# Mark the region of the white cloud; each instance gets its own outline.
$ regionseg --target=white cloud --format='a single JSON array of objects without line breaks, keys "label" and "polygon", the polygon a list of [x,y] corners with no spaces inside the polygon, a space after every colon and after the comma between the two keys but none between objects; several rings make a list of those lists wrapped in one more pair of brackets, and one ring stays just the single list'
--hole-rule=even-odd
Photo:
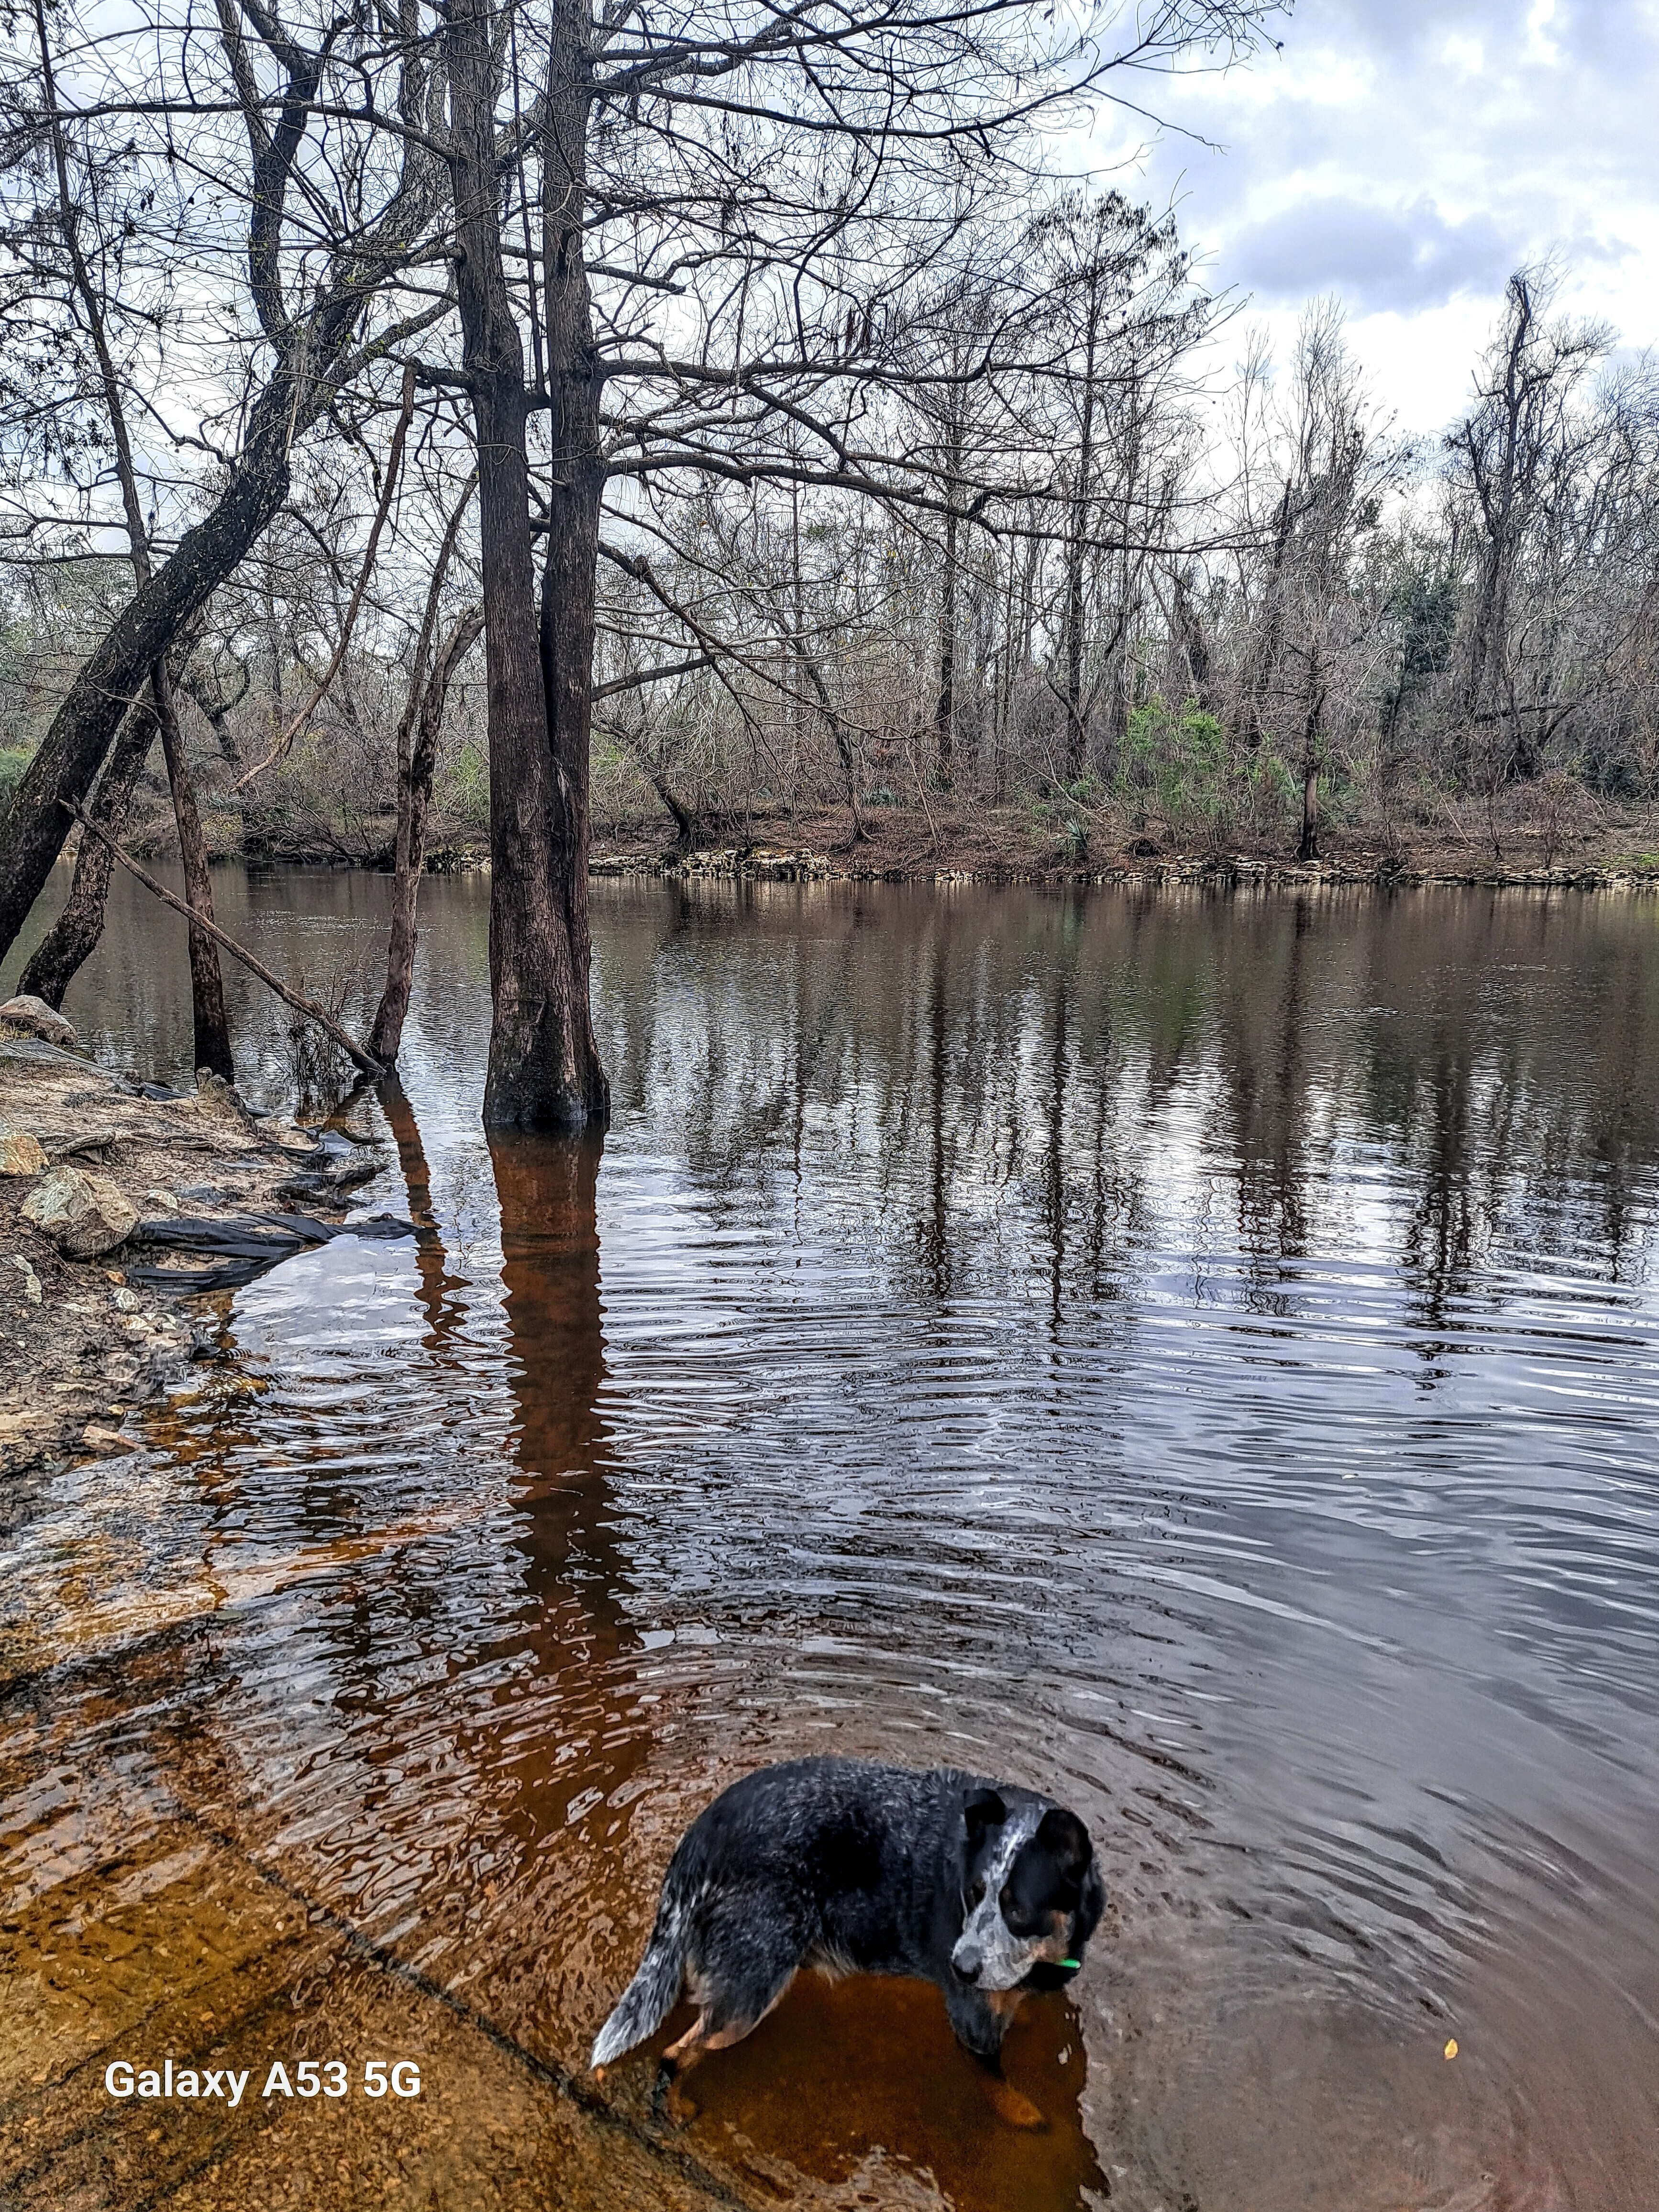
[{"label": "white cloud", "polygon": [[1086,158],[1103,170],[1143,153],[1141,189],[1159,203],[1173,198],[1212,285],[1246,291],[1282,351],[1304,298],[1334,291],[1346,302],[1352,342],[1405,426],[1434,430],[1466,397],[1474,349],[1496,318],[1504,278],[1519,261],[1553,253],[1565,272],[1561,307],[1612,322],[1626,346],[1659,345],[1659,289],[1651,274],[1659,245],[1659,168],[1651,154],[1659,94],[1659,0],[1304,0],[1276,28],[1284,43],[1231,73],[1182,69],[1151,102],[1171,125],[1146,149],[1143,125],[1109,107],[1101,111]]}]

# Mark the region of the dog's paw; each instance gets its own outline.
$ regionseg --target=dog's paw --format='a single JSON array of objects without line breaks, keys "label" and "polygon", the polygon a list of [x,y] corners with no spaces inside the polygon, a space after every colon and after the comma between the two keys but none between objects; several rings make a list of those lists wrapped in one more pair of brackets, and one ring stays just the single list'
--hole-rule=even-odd
[{"label": "dog's paw", "polygon": [[669,2122],[676,2127],[683,2127],[697,2118],[700,2107],[679,2081],[674,2081],[668,2085],[663,2101],[663,2109]]},{"label": "dog's paw", "polygon": [[1037,2106],[1004,2080],[998,2080],[990,2084],[992,2102],[1000,2118],[1008,2125],[1028,2131],[1040,2130],[1047,2127],[1046,2117]]},{"label": "dog's paw", "polygon": [[659,2065],[653,2087],[653,2108],[657,2119],[677,2127],[684,2126],[697,2116],[699,2107],[686,2090],[673,2063],[665,2059]]}]

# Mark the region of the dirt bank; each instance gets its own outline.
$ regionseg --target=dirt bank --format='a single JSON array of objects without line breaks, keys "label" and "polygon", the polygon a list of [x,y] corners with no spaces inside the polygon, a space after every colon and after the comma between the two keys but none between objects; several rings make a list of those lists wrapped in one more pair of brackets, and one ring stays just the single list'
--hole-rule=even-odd
[{"label": "dirt bank", "polygon": [[[222,1084],[175,1096],[27,1035],[0,1034],[0,1136],[35,1139],[44,1161],[24,1142],[15,1153],[35,1170],[0,1175],[0,1477],[14,1477],[91,1455],[131,1449],[137,1437],[120,1432],[139,1410],[182,1379],[192,1360],[210,1355],[220,1315],[207,1296],[189,1293],[188,1276],[209,1281],[216,1256],[161,1242],[198,1221],[228,1237],[279,1233],[249,1217],[302,1214],[337,1221],[350,1202],[349,1191],[383,1164],[378,1153],[246,1112]],[[137,1218],[137,1225],[116,1248],[92,1259],[72,1259],[24,1212],[33,1194],[64,1166],[104,1179]],[[163,1290],[144,1278],[156,1270],[187,1279]]]},{"label": "dirt bank", "polygon": [[1034,825],[1026,811],[956,809],[941,799],[928,817],[910,810],[871,809],[864,837],[854,838],[846,809],[755,817],[708,847],[690,853],[665,848],[658,823],[630,825],[608,840],[596,836],[590,869],[595,873],[735,874],[765,878],[1149,885],[1201,881],[1292,887],[1316,884],[1391,886],[1436,884],[1600,888],[1659,887],[1659,830],[1633,819],[1564,849],[1550,848],[1542,836],[1520,832],[1492,844],[1424,836],[1391,847],[1338,828],[1324,834],[1321,861],[1302,864],[1263,842],[1198,843],[1153,835],[1120,838],[1091,828],[1082,848],[1065,846]]}]

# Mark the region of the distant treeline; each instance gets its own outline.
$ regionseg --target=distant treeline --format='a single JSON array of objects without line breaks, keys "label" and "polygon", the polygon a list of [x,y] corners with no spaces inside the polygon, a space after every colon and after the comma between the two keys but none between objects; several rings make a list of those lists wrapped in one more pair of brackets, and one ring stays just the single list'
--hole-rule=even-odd
[{"label": "distant treeline", "polygon": [[[672,499],[635,501],[603,557],[594,690],[594,812],[599,834],[705,843],[799,809],[844,808],[849,843],[885,808],[929,809],[935,794],[1004,818],[1050,857],[1082,858],[1135,836],[1316,853],[1322,828],[1348,824],[1386,848],[1437,835],[1492,844],[1528,831],[1550,859],[1595,831],[1603,811],[1650,801],[1659,776],[1659,369],[1608,367],[1612,334],[1551,314],[1547,276],[1516,275],[1462,419],[1437,442],[1404,439],[1378,417],[1330,301],[1310,307],[1288,364],[1252,349],[1235,374],[1216,377],[1221,307],[1195,295],[1173,227],[1120,198],[1066,195],[1034,223],[1001,268],[969,249],[889,338],[890,372],[868,404],[907,497],[885,504],[829,483],[706,475]],[[243,783],[327,672],[345,624],[366,512],[340,466],[316,471],[199,624],[178,686],[214,849],[383,860],[390,852],[408,631],[421,589],[385,559],[324,698],[287,756]],[[9,571],[0,671],[1,778],[14,781],[81,657],[128,586],[126,564],[90,554]],[[439,841],[481,841],[489,810],[481,651],[453,672],[437,765],[433,817]],[[156,834],[173,834],[160,758],[146,793]],[[464,543],[451,597],[468,589]]]}]

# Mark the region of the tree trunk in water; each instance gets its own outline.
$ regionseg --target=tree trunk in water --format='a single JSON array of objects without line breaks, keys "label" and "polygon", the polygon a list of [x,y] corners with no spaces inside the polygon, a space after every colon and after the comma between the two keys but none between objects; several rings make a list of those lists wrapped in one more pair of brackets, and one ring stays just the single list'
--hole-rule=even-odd
[{"label": "tree trunk in water", "polygon": [[[112,858],[105,844],[83,835],[80,842],[69,896],[57,919],[22,971],[17,988],[58,1009],[75,975],[96,946],[104,929]],[[141,696],[128,711],[88,811],[91,818],[118,841],[157,732],[157,721],[152,699]]]},{"label": "tree trunk in water", "polygon": [[562,6],[553,13],[548,84],[549,126],[543,180],[543,268],[552,461],[547,544],[542,582],[539,636],[552,768],[550,824],[560,926],[559,950],[566,971],[563,1103],[560,1118],[574,1124],[609,1117],[610,1097],[592,1028],[589,998],[591,951],[587,880],[592,678],[596,612],[599,509],[604,481],[599,418],[601,380],[584,257],[586,131],[592,94],[591,59],[585,40],[586,13]]},{"label": "tree trunk in water", "polygon": [[[214,915],[208,855],[178,719],[171,681],[164,663],[158,660],[152,674],[152,688],[178,829],[185,900],[192,911],[211,923]],[[222,975],[217,946],[211,937],[192,924],[188,930],[194,1037],[194,1065],[234,1083],[235,1070],[230,1045]]]},{"label": "tree trunk in water", "polygon": [[[477,450],[490,762],[492,1030],[483,1119],[489,1128],[580,1126],[605,1105],[605,1088],[593,1046],[587,1004],[586,750],[574,792],[562,750],[556,769],[551,745],[531,544],[523,352],[507,289],[499,229],[499,179],[494,131],[495,87],[487,0],[453,0],[445,29],[452,122],[449,154],[460,257],[457,274],[465,367],[471,384]],[[590,643],[596,528],[586,580]],[[580,691],[586,707],[588,669],[582,668]],[[555,26],[566,24],[570,10],[558,9]],[[580,870],[573,884],[573,849]],[[565,518],[555,514],[556,538]]]},{"label": "tree trunk in water", "polygon": [[386,981],[368,1042],[369,1054],[390,1065],[397,1060],[410,995],[416,940],[416,906],[424,860],[426,824],[447,695],[454,671],[484,626],[482,608],[465,609],[453,625],[422,696],[416,738],[399,776],[392,915],[390,930]]}]

